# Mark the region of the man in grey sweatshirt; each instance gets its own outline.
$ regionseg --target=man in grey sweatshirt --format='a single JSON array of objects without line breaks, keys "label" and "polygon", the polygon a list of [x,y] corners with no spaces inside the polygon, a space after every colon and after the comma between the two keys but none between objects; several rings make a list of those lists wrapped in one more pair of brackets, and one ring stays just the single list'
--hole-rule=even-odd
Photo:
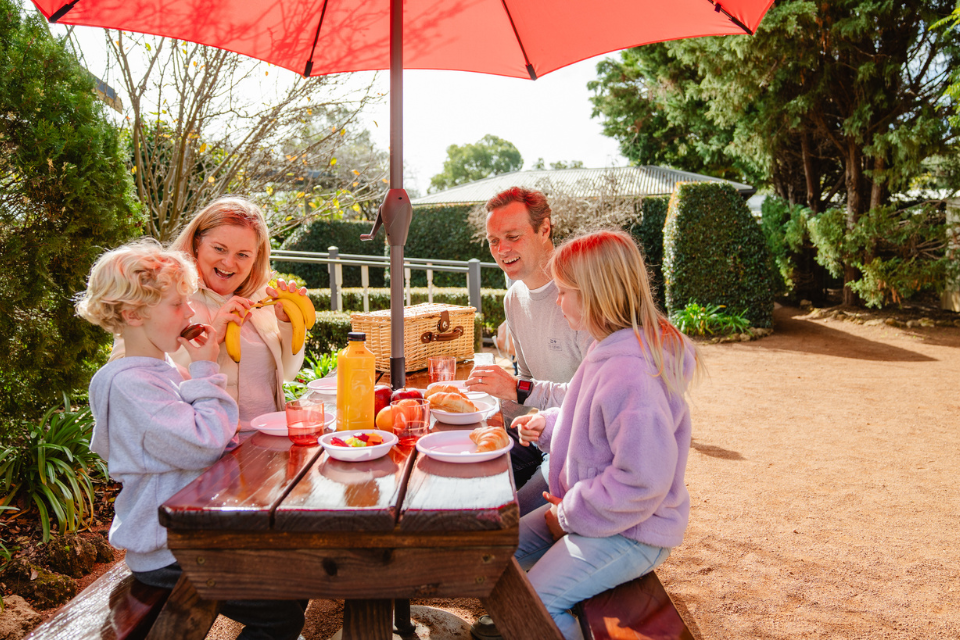
[{"label": "man in grey sweatshirt", "polygon": [[[486,221],[487,237],[492,255],[504,272],[514,283],[505,296],[504,303],[507,324],[514,341],[520,375],[516,378],[499,366],[476,366],[466,384],[471,390],[482,391],[501,399],[506,422],[531,410],[559,407],[566,392],[567,384],[573,376],[593,339],[586,331],[572,331],[556,303],[557,288],[546,268],[554,249],[549,204],[541,192],[514,187],[497,195],[485,204],[488,212]],[[543,456],[535,447],[514,447],[510,454],[518,489],[533,477],[530,488],[521,491],[521,512],[529,507],[523,497],[530,493],[537,501],[541,490],[546,490],[546,482],[537,471]],[[515,430],[509,430],[510,436],[516,438]]]}]

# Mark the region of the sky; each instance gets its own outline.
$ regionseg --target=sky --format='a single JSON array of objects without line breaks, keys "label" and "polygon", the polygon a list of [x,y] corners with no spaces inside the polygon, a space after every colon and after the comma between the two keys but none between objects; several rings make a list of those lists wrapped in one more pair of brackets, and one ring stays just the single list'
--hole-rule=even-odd
[{"label": "sky", "polygon": [[[490,133],[514,144],[520,152],[527,170],[541,157],[546,163],[579,160],[588,168],[623,166],[629,163],[621,155],[616,141],[603,135],[600,120],[591,118],[590,92],[585,85],[596,76],[596,64],[602,56],[555,71],[534,81],[463,72],[414,70],[404,72],[404,133],[405,187],[425,196],[431,177],[442,171],[448,145],[474,143]],[[90,71],[100,75],[106,66],[102,29],[76,26],[75,33]],[[362,114],[362,121],[371,132],[377,145],[386,150],[389,146],[389,102],[386,98]],[[390,74],[381,71],[377,76],[376,91],[387,94]],[[67,29],[60,25],[50,25],[55,35],[62,35]],[[369,81],[371,74],[359,74],[358,81]],[[280,73],[293,73],[279,68]]]}]

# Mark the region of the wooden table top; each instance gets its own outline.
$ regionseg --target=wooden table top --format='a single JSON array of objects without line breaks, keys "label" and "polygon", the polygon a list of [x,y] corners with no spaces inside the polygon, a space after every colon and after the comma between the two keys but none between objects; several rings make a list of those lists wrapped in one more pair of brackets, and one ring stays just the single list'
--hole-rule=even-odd
[{"label": "wooden table top", "polygon": [[[505,530],[516,526],[519,520],[509,455],[504,455],[488,462],[463,464],[440,462],[421,455],[413,448],[394,447],[386,457],[368,462],[340,462],[329,457],[320,446],[294,446],[288,439],[258,433],[227,454],[193,482],[162,505],[160,516],[161,524],[175,532],[205,531],[226,534],[231,531],[409,533]],[[426,372],[408,375],[407,387],[424,388],[427,383]],[[466,379],[473,364],[469,362],[458,365],[457,379]],[[433,428],[472,430],[477,424],[459,427],[437,423]],[[503,425],[499,412],[484,423]]]}]

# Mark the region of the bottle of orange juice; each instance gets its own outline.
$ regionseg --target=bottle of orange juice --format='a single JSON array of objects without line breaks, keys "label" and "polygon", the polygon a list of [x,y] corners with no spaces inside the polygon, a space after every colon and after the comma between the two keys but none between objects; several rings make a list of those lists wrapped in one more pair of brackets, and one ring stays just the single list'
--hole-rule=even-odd
[{"label": "bottle of orange juice", "polygon": [[366,335],[361,332],[350,332],[348,336],[348,345],[337,357],[337,431],[374,428],[374,395],[375,373],[375,356],[365,345]]}]

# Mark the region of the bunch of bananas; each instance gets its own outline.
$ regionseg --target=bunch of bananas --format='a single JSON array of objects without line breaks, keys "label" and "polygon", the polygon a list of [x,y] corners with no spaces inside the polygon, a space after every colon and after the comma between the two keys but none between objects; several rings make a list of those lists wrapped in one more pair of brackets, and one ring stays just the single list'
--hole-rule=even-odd
[{"label": "bunch of bananas", "polygon": [[[316,312],[312,302],[308,297],[280,289],[277,296],[264,298],[255,304],[254,308],[274,305],[279,300],[285,301],[283,308],[287,315],[293,328],[293,338],[291,346],[291,353],[296,354],[303,348],[306,331],[312,328],[316,321]],[[241,325],[231,321],[227,326],[224,345],[225,344],[228,354],[234,362],[240,363],[241,354],[240,331]],[[234,312],[243,319],[247,312],[240,313]]]}]

